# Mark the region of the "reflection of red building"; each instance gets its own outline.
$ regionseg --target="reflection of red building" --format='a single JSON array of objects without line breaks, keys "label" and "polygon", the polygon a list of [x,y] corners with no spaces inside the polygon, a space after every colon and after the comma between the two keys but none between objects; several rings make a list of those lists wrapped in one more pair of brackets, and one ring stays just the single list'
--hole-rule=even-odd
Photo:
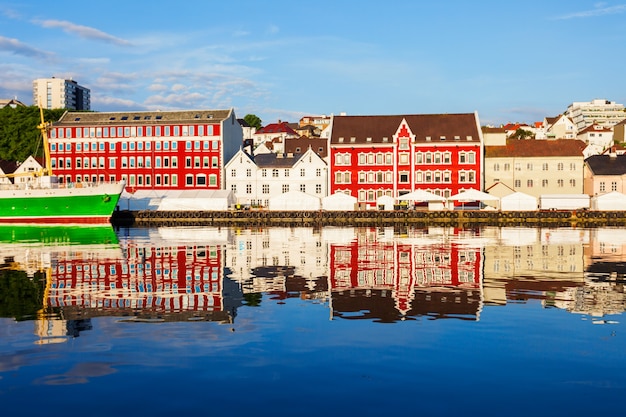
[{"label": "reflection of red building", "polygon": [[[394,301],[394,308],[402,317],[417,314],[439,313],[468,314],[477,314],[482,272],[482,252],[480,248],[466,246],[438,239],[428,243],[413,242],[400,239],[378,241],[375,229],[364,229],[356,240],[348,244],[330,245],[330,285],[333,293],[361,293],[366,297],[374,291],[381,295],[390,294]],[[476,305],[468,311],[459,307],[462,303]],[[427,310],[422,310],[419,304],[428,304]],[[432,304],[432,295],[441,301]],[[478,297],[467,296],[467,292],[478,295]],[[337,307],[333,295],[333,307]]]},{"label": "reflection of red building", "polygon": [[157,247],[132,244],[124,249],[123,256],[117,259],[94,259],[87,256],[79,257],[72,253],[62,256],[53,264],[50,289],[48,297],[50,307],[60,307],[65,309],[75,307],[107,313],[150,317],[168,315],[203,315],[217,313],[219,320],[229,320],[228,316],[219,317],[219,313],[224,312],[223,287],[224,276],[223,263],[223,249],[219,246],[171,246]]}]

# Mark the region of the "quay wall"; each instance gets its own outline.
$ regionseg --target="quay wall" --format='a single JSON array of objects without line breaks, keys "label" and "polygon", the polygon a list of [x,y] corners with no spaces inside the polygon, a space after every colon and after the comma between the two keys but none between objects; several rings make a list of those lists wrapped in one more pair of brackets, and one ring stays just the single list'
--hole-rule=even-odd
[{"label": "quay wall", "polygon": [[557,210],[553,211],[485,211],[481,210],[435,211],[403,210],[384,211],[374,210],[342,211],[279,211],[257,210],[199,211],[160,211],[155,210],[127,211],[115,211],[110,221],[113,225],[122,226],[188,226],[192,225],[223,226],[340,226],[380,226],[407,225],[424,226],[435,225],[461,227],[468,227],[484,225],[501,226],[582,227],[609,226],[626,226],[626,211]]}]

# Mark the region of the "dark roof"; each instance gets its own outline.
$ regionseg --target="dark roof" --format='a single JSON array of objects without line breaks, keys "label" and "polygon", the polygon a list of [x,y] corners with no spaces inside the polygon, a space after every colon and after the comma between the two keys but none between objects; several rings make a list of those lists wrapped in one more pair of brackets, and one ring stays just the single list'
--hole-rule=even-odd
[{"label": "dark roof", "polygon": [[0,160],[0,168],[4,174],[10,174],[14,173],[18,166],[17,162],[12,161]]},{"label": "dark roof", "polygon": [[485,158],[510,157],[547,157],[562,156],[567,157],[572,156],[583,156],[583,151],[587,146],[583,140],[572,139],[540,140],[534,139],[514,139],[508,138],[505,146],[485,146]]},{"label": "dark roof", "polygon": [[53,126],[87,125],[91,126],[96,125],[152,125],[162,123],[174,124],[179,123],[191,124],[206,123],[214,123],[223,121],[231,116],[232,110],[187,110],[183,111],[151,111],[129,112],[77,112],[67,111]]},{"label": "dark roof", "polygon": [[254,155],[254,161],[256,165],[260,168],[292,168],[295,164],[302,156],[302,154],[286,154],[264,153]]},{"label": "dark roof", "polygon": [[588,157],[585,161],[586,165],[594,175],[622,175],[626,174],[626,154],[613,156],[604,154],[600,155],[595,155]]},{"label": "dark roof", "polygon": [[362,144],[391,142],[394,134],[398,131],[403,120],[406,120],[408,127],[414,135],[416,143],[426,143],[428,137],[432,141],[441,141],[443,136],[448,141],[460,140],[464,142],[480,143],[481,133],[479,132],[477,116],[473,113],[464,114],[434,114],[412,115],[386,115],[364,116],[333,116],[332,127],[331,145],[342,143],[347,144],[353,143]]}]

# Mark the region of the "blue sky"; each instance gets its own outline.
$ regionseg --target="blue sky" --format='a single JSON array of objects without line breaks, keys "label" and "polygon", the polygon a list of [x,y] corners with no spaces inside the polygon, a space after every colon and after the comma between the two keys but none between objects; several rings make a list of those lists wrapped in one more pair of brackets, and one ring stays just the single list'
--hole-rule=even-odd
[{"label": "blue sky", "polygon": [[14,98],[32,105],[32,80],[46,77],[71,78],[91,90],[92,110],[106,111],[234,108],[238,118],[253,112],[266,124],[280,119],[295,122],[304,115],[338,114],[342,112],[352,115],[478,112],[481,124],[536,121],[563,113],[570,103],[601,98],[625,104],[626,2],[529,0],[524,2],[439,0],[435,1],[325,1],[306,2],[274,0],[265,2],[251,0],[121,1],[93,2],[26,0],[0,0],[0,98]]}]

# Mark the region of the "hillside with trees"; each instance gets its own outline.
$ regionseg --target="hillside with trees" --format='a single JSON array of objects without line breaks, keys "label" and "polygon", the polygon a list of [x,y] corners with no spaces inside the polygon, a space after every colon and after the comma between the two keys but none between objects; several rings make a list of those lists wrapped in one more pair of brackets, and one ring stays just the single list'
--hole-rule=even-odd
[{"label": "hillside with trees", "polygon": [[[15,108],[7,107],[0,109],[0,159],[11,161],[23,161],[31,155],[36,156],[43,156],[42,140],[40,132],[37,127],[40,123],[40,112],[38,106],[28,106]],[[48,122],[56,122],[63,114],[66,109],[60,109],[48,110],[44,109],[44,119]]]}]

